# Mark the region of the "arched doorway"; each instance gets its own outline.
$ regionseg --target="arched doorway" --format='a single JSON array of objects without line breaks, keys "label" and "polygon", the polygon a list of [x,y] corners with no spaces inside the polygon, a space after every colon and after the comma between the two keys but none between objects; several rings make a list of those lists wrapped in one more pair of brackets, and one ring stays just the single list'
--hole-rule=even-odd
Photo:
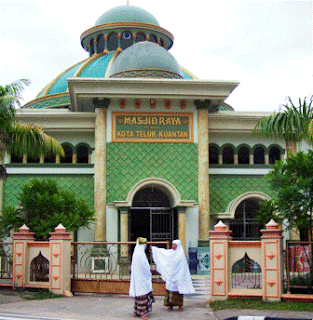
[{"label": "arched doorway", "polygon": [[232,230],[232,235],[233,239],[240,240],[259,240],[261,235],[260,230],[266,226],[256,219],[257,214],[260,207],[260,202],[264,200],[260,199],[251,197],[253,198],[247,198],[241,201],[235,210],[235,214],[234,219],[230,220],[230,230]]},{"label": "arched doorway", "polygon": [[148,241],[165,241],[169,240],[172,241],[177,235],[177,214],[175,209],[171,208],[169,199],[164,192],[155,187],[146,187],[137,191],[133,198],[129,223],[129,231],[130,241],[135,241],[139,237],[144,237],[148,239]]}]

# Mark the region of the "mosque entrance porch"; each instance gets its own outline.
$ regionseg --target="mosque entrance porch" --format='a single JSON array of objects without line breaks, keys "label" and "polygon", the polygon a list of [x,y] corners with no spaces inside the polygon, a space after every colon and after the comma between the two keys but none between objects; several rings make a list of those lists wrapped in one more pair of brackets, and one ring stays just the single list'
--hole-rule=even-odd
[{"label": "mosque entrance porch", "polygon": [[131,207],[131,213],[129,223],[129,227],[130,231],[129,233],[130,237],[129,241],[135,241],[139,237],[144,237],[148,239],[148,241],[154,242],[157,241],[170,241],[174,240],[177,236],[177,214],[175,214],[176,210],[166,207]]},{"label": "mosque entrance porch", "polygon": [[178,226],[177,219],[177,210],[171,208],[169,199],[164,192],[157,188],[148,186],[139,190],[134,196],[129,221],[129,241],[136,241],[137,237],[144,237],[148,239],[148,241],[172,241],[177,235]]}]

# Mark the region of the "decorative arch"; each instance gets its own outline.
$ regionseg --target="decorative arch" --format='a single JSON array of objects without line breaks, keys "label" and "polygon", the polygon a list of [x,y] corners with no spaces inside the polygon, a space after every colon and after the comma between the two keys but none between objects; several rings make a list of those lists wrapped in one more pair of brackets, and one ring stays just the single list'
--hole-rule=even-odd
[{"label": "decorative arch", "polygon": [[218,164],[219,156],[220,152],[220,148],[217,144],[213,143],[210,143],[209,146],[209,163],[212,164]]},{"label": "decorative arch", "polygon": [[223,164],[234,164],[234,159],[235,149],[234,145],[230,144],[225,144],[221,147],[221,151],[223,160]]},{"label": "decorative arch", "polygon": [[262,200],[270,200],[271,198],[266,194],[262,192],[254,191],[249,191],[251,192],[247,192],[239,196],[235,199],[231,201],[227,207],[226,212],[230,213],[229,214],[230,219],[234,219],[236,210],[237,208],[244,200],[254,198]]},{"label": "decorative arch", "polygon": [[61,144],[64,150],[65,154],[65,156],[60,159],[60,162],[63,163],[72,163],[72,158],[74,151],[74,147],[71,143],[67,142]]},{"label": "decorative arch", "polygon": [[254,164],[265,164],[265,155],[266,149],[264,145],[258,144],[253,147],[254,160]]},{"label": "decorative arch", "polygon": [[229,227],[232,232],[233,239],[236,240],[246,241],[247,240],[256,240],[260,239],[261,233],[261,229],[264,228],[264,224],[257,219],[258,210],[259,210],[261,201],[268,199],[267,195],[262,193],[254,192],[249,192],[242,195],[233,201],[230,209],[230,213],[231,219],[229,223]]},{"label": "decorative arch", "polygon": [[135,41],[136,43],[139,42],[146,41],[147,37],[146,36],[143,32],[139,32],[137,33],[136,33],[134,37],[135,37]]},{"label": "decorative arch", "polygon": [[268,147],[267,152],[269,156],[269,164],[275,164],[275,161],[278,160],[282,160],[282,156],[284,155],[285,151],[286,150],[279,145],[275,144],[272,144]]},{"label": "decorative arch", "polygon": [[172,208],[178,206],[181,202],[181,198],[179,193],[177,190],[171,183],[164,179],[156,178],[148,178],[140,181],[135,185],[133,187],[128,194],[126,200],[127,206],[131,207],[133,199],[136,193],[140,190],[149,187],[153,187],[162,191],[168,198],[170,202],[170,204]]},{"label": "decorative arch", "polygon": [[238,160],[238,164],[249,164],[250,160],[250,155],[251,149],[249,145],[245,144],[240,144],[237,148]]},{"label": "decorative arch", "polygon": [[88,144],[84,143],[80,143],[75,146],[74,152],[77,156],[77,163],[89,163],[89,156],[92,152],[92,150],[90,146]]}]

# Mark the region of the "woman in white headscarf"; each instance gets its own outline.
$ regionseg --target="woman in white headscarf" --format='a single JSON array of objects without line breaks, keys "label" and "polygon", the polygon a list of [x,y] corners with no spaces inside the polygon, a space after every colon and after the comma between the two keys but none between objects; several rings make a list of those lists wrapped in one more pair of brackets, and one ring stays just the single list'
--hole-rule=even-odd
[{"label": "woman in white headscarf", "polygon": [[172,243],[172,249],[167,250],[162,248],[152,247],[152,251],[153,259],[156,265],[156,270],[160,273],[162,278],[166,284],[166,293],[164,303],[164,305],[168,307],[168,311],[172,311],[174,306],[179,306],[178,310],[181,311],[183,310],[183,294],[194,294],[195,290],[193,286],[189,269],[182,245],[180,240],[174,240]]},{"label": "woman in white headscarf", "polygon": [[142,319],[148,319],[148,317],[152,311],[152,303],[154,302],[154,298],[152,292],[152,277],[148,260],[145,251],[147,243],[147,239],[143,238],[138,238],[132,257],[130,282],[129,295],[135,298],[134,313],[133,315]]}]

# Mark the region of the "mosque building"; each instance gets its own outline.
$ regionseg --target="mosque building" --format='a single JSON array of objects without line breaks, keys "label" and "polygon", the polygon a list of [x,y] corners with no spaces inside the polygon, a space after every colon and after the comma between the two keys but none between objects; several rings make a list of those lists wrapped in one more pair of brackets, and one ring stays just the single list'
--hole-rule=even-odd
[{"label": "mosque building", "polygon": [[267,114],[254,111],[248,112],[237,112],[225,102],[240,83],[231,81],[200,80],[180,65],[169,51],[174,41],[173,35],[160,26],[156,18],[145,10],[131,5],[113,7],[98,18],[94,26],[83,32],[80,40],[88,58],[68,68],[43,88],[41,92],[18,112],[18,121],[40,124],[47,133],[57,139],[62,145],[66,154],[64,158],[57,158],[20,159],[11,154],[5,158],[8,176],[3,185],[3,205],[17,205],[17,198],[22,186],[33,178],[55,178],[59,185],[86,199],[95,211],[95,222],[92,228],[79,230],[75,238],[79,241],[134,241],[138,236],[145,237],[150,241],[162,241],[180,238],[185,248],[207,246],[209,232],[220,219],[229,225],[235,239],[258,239],[261,226],[255,217],[260,201],[271,198],[272,193],[263,176],[269,171],[269,165],[285,157],[285,145],[283,141],[252,136],[252,131],[258,120]]}]

